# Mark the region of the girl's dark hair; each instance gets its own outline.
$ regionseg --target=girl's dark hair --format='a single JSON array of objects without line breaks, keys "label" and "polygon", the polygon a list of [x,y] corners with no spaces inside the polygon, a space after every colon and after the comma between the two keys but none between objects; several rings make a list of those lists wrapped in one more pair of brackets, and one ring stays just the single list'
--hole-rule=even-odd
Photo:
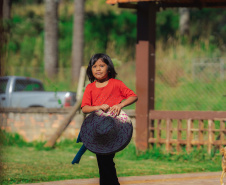
[{"label": "girl's dark hair", "polygon": [[90,82],[94,82],[95,80],[95,78],[92,73],[92,67],[96,62],[96,61],[100,59],[105,63],[108,65],[108,75],[109,79],[111,78],[115,78],[117,74],[114,68],[114,66],[111,59],[108,55],[100,53],[93,55],[91,58],[86,72]]}]

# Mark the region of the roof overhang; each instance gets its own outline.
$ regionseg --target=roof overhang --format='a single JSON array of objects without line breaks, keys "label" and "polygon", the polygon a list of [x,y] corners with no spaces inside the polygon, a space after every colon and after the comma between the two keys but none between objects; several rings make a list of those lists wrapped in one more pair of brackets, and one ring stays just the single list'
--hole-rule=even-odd
[{"label": "roof overhang", "polygon": [[136,8],[136,3],[141,2],[152,2],[156,4],[156,6],[165,8],[170,7],[186,7],[195,8],[193,7],[200,8],[222,8],[226,7],[226,0],[106,0],[106,3],[114,5],[115,4],[119,4],[119,7]]}]

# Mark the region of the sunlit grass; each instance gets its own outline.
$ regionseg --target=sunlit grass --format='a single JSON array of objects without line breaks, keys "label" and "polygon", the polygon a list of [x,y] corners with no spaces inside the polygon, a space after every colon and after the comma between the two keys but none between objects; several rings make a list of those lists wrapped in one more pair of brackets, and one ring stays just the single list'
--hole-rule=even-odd
[{"label": "sunlit grass", "polygon": [[[76,144],[71,142],[71,145],[63,146],[64,145],[58,146],[54,149],[50,150],[37,150],[36,148],[23,146],[22,147],[14,146],[5,146],[3,149],[3,160],[2,162],[4,173],[2,184],[7,184],[30,183],[52,181],[71,179],[94,178],[99,176],[95,154],[87,151],[82,158],[79,164],[72,165],[71,162],[79,148]],[[183,173],[196,172],[221,171],[220,162],[221,157],[217,155],[213,158],[206,156],[206,160],[196,160],[194,156],[185,154],[178,156],[171,156],[161,153],[157,149],[138,156],[134,150],[134,145],[131,143],[126,149],[116,154],[115,160],[117,172],[119,177],[124,176],[136,176],[160,174],[166,174]]]}]

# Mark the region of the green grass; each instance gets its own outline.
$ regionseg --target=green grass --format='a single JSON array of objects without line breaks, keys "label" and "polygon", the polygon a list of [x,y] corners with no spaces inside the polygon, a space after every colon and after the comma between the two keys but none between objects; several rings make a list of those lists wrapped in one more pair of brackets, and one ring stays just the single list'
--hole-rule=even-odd
[{"label": "green grass", "polygon": [[[58,147],[52,150],[47,151],[43,150],[37,150],[32,147],[26,147],[8,146],[3,148],[3,163],[4,174],[2,184],[24,183],[52,181],[68,179],[77,179],[98,177],[98,169],[96,159],[94,154],[88,151],[85,154],[81,160],[79,165],[72,165],[71,162],[78,149],[75,144],[71,144],[71,146],[63,147]],[[156,156],[152,158],[151,155],[144,155],[140,157],[131,156],[129,147],[133,147],[132,143],[128,148],[128,149],[117,154],[115,160],[118,176],[135,176],[161,174],[186,173],[193,172],[220,171],[221,169],[220,164],[220,156],[214,158],[209,160],[201,161],[186,160],[182,158],[178,161],[167,155],[163,155],[158,157]]]},{"label": "green grass", "polygon": [[[13,135],[1,132],[4,139],[10,138],[1,146],[2,152],[2,157],[3,177],[1,181],[2,185],[11,184],[30,183],[52,181],[71,179],[94,178],[98,177],[98,168],[95,155],[89,151],[86,152],[82,158],[79,164],[72,165],[71,162],[77,152],[81,146],[81,144],[76,144],[75,141],[65,140],[57,143],[54,149],[45,149],[43,146],[44,143],[26,143],[17,135]],[[189,154],[183,152],[177,155],[169,154],[163,150],[155,147],[151,150],[144,152],[137,152],[134,144],[131,142],[124,150],[116,154],[115,160],[117,172],[119,177],[126,176],[136,176],[160,174],[188,173],[191,172],[200,172],[221,171],[221,157],[218,153],[215,155],[208,155],[205,149],[201,150],[194,150]]]}]

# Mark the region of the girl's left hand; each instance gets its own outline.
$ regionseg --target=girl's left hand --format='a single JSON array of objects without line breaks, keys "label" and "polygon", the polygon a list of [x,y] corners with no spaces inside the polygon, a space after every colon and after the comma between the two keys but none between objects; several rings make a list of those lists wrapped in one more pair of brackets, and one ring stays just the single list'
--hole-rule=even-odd
[{"label": "girl's left hand", "polygon": [[117,105],[113,105],[115,106],[110,107],[109,111],[111,115],[112,114],[118,116],[119,115],[122,108],[119,104]]}]

